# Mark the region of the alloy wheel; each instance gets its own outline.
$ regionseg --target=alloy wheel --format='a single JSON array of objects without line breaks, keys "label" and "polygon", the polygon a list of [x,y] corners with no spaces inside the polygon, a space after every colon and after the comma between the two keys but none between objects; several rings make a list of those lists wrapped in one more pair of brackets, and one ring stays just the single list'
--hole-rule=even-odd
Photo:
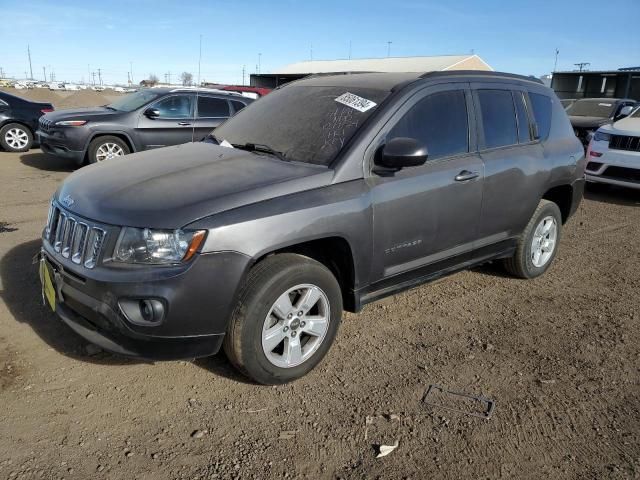
[{"label": "alloy wheel", "polygon": [[543,267],[549,261],[553,254],[556,246],[557,236],[557,224],[556,219],[552,216],[545,216],[539,223],[534,231],[531,247],[531,260],[533,265],[538,268]]},{"label": "alloy wheel", "polygon": [[5,140],[8,145],[13,149],[18,150],[25,148],[27,146],[29,139],[27,132],[22,129],[18,128],[11,128],[6,132],[5,136]]},{"label": "alloy wheel", "polygon": [[118,145],[114,143],[107,142],[99,146],[96,152],[96,161],[99,162],[106,160],[111,159],[115,157],[124,155],[124,150]]},{"label": "alloy wheel", "polygon": [[328,331],[330,319],[330,307],[328,297],[318,286],[310,284],[303,284],[292,287],[285,292],[274,302],[265,319],[262,332],[262,343],[263,351],[268,361],[279,368],[290,368],[300,365],[310,358],[318,349],[322,343]]}]

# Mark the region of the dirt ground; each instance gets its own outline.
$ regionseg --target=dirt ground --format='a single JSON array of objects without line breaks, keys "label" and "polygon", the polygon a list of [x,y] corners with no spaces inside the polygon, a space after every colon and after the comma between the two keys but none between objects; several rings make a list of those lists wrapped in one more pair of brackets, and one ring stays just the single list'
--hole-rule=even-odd
[{"label": "dirt ground", "polygon": [[[210,359],[149,364],[119,357],[92,349],[42,305],[36,267],[32,264],[52,193],[72,170],[71,164],[33,150],[24,154],[0,153],[0,407],[0,479],[123,479],[306,478],[310,479],[555,478],[623,479],[640,477],[640,192],[601,188],[590,190],[576,215],[565,228],[558,259],[547,274],[531,282],[511,279],[493,265],[461,273],[366,307],[360,315],[347,314],[332,350],[317,370],[293,384],[275,387],[256,386],[238,376],[222,355]],[[489,421],[441,408],[445,406],[470,407],[445,397],[438,408],[423,403],[423,395],[431,383],[468,394],[480,394],[495,400],[495,411]],[[379,444],[399,446],[385,458],[376,458]]]}]

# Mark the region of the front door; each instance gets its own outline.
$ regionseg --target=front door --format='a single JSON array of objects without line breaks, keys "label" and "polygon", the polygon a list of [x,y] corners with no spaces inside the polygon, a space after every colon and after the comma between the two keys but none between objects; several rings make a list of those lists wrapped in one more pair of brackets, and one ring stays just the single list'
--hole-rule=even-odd
[{"label": "front door", "polygon": [[149,117],[142,112],[139,117],[136,131],[143,149],[151,149],[191,142],[193,136],[194,116],[193,94],[176,94],[165,97],[150,105],[143,110],[156,109],[160,112],[158,117]]},{"label": "front door", "polygon": [[482,198],[483,176],[483,163],[475,149],[473,106],[468,84],[429,87],[413,96],[398,112],[381,133],[386,141],[396,137],[416,138],[426,145],[429,155],[423,166],[405,168],[391,175],[372,175],[369,179],[372,185],[374,229],[374,263],[372,267],[372,290],[384,289],[386,285],[396,285],[412,278],[417,279],[470,259],[478,227]]}]

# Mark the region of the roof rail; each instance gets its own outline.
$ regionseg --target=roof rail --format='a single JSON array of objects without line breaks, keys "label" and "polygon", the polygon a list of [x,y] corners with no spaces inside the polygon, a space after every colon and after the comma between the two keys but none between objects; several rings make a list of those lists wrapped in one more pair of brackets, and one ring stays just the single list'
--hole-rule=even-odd
[{"label": "roof rail", "polygon": [[194,91],[210,93],[224,94],[234,96],[242,96],[241,94],[233,91],[224,90],[200,87],[192,87],[184,86],[186,87],[181,87],[170,90],[171,93],[179,92],[184,91]]},{"label": "roof rail", "polygon": [[442,71],[426,72],[419,76],[422,78],[426,78],[450,76],[477,76],[494,77],[514,79],[533,82],[544,85],[544,83],[539,79],[533,76],[527,76],[509,73],[492,71],[461,70],[451,70],[449,71]]}]

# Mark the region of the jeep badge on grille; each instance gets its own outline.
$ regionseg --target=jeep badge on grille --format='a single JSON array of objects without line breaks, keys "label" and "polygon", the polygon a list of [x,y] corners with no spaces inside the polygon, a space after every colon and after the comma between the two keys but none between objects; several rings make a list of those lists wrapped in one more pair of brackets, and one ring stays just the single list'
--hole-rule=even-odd
[{"label": "jeep badge on grille", "polygon": [[62,200],[62,202],[66,207],[70,208],[75,202],[75,201],[70,195],[66,195]]}]

